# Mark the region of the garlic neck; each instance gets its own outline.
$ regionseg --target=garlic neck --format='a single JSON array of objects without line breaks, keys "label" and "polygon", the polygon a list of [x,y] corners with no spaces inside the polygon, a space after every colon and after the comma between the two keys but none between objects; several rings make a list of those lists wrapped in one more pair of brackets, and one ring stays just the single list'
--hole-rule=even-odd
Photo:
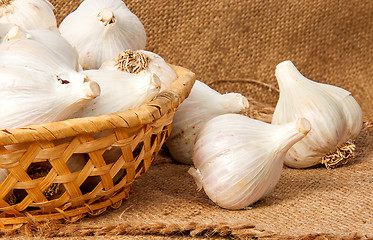
[{"label": "garlic neck", "polygon": [[228,112],[237,113],[242,111],[249,107],[249,103],[246,97],[245,97],[238,93],[226,93],[228,94],[221,95],[220,98],[221,103],[220,103],[225,109],[230,110],[226,112]]},{"label": "garlic neck", "polygon": [[309,121],[305,118],[301,118],[294,122],[293,122],[283,125],[279,125],[281,128],[280,132],[278,133],[277,138],[277,140],[275,136],[274,141],[276,145],[277,143],[277,148],[276,152],[278,155],[282,154],[286,154],[287,151],[295,144],[306,136],[311,129],[311,125]]},{"label": "garlic neck", "polygon": [[296,90],[297,89],[293,86],[296,85],[304,85],[306,86],[310,84],[309,79],[305,78],[298,70],[290,60],[289,60],[282,62],[276,66],[276,68],[275,75],[278,80],[279,87],[280,91],[280,94],[284,92],[287,92],[292,90]]},{"label": "garlic neck", "polygon": [[105,26],[115,23],[116,21],[114,14],[110,9],[104,8],[103,7],[97,16],[98,20],[104,23]]}]

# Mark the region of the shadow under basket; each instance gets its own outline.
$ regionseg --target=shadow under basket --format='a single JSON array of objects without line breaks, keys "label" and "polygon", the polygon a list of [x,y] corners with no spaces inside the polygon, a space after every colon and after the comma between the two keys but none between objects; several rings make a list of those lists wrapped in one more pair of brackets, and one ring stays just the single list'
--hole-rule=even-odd
[{"label": "shadow under basket", "polygon": [[160,92],[154,100],[135,109],[94,117],[80,118],[31,126],[23,128],[0,130],[0,168],[7,169],[10,173],[0,185],[0,231],[15,230],[30,222],[43,222],[53,220],[64,220],[68,222],[74,222],[88,215],[95,216],[101,214],[109,207],[116,209],[121,206],[123,199],[127,199],[132,188],[133,181],[146,172],[170,133],[174,114],[181,102],[189,95],[195,80],[195,74],[186,69],[176,66],[172,66],[178,77],[172,84],[170,89]]}]

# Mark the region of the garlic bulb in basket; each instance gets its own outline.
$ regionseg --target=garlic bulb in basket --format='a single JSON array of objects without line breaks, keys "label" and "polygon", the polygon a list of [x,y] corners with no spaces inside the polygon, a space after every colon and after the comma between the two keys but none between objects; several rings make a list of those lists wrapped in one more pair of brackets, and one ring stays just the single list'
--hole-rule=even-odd
[{"label": "garlic bulb in basket", "polygon": [[272,124],[281,124],[293,121],[297,118],[302,117],[307,118],[311,123],[312,129],[308,135],[301,141],[296,144],[289,150],[285,160],[285,165],[296,168],[304,168],[316,165],[322,163],[328,168],[347,163],[348,159],[352,157],[355,146],[352,141],[359,133],[362,127],[363,119],[362,111],[359,105],[349,92],[341,88],[334,86],[315,82],[308,79],[302,75],[290,61],[284,61],[277,66],[276,71],[276,75],[280,89],[280,96],[273,117]]},{"label": "garlic bulb in basket", "polygon": [[27,67],[42,71],[47,71],[57,73],[75,72],[81,69],[77,62],[78,55],[73,47],[57,33],[45,30],[31,30],[26,32],[17,26],[10,29],[0,46],[0,66],[16,66]]},{"label": "garlic bulb in basket", "polygon": [[100,94],[100,88],[98,84],[83,78],[78,82],[76,78],[74,81],[64,80],[60,79],[57,75],[50,73],[23,67],[0,67],[0,97],[1,101],[0,122],[0,129],[7,128],[15,128],[48,122],[63,120],[71,117],[88,102]]},{"label": "garlic bulb in basket", "polygon": [[124,111],[130,109],[136,108],[145,103],[150,101],[159,93],[160,85],[159,78],[154,74],[150,74],[142,76],[123,72],[104,70],[87,70],[82,72],[89,77],[89,79],[98,83],[101,88],[101,92],[100,96],[90,102],[76,114],[76,117],[96,116],[116,112]]},{"label": "garlic bulb in basket", "polygon": [[203,125],[209,120],[219,115],[230,113],[239,113],[249,106],[247,98],[238,93],[233,93],[221,94],[211,88],[202,82],[197,80],[194,85],[189,96],[180,105],[174,116],[172,130],[169,138],[167,139],[166,144],[172,157],[179,162],[187,164],[193,164],[192,160],[193,148],[196,136]]},{"label": "garlic bulb in basket", "polygon": [[290,123],[281,125],[272,125],[237,114],[225,114],[214,118],[206,123],[199,133],[194,147],[193,162],[195,167],[190,168],[189,172],[195,179],[198,186],[202,187],[211,200],[221,207],[234,210],[244,208],[264,197],[270,193],[278,182],[280,178],[283,166],[283,162],[285,155],[289,148],[304,137],[310,130],[310,124],[306,119],[302,118]]},{"label": "garlic bulb in basket", "polygon": [[20,26],[25,30],[38,29],[47,29],[57,31],[57,26],[55,16],[53,12],[54,8],[50,2],[46,0],[2,0],[0,3],[0,23],[12,23],[16,24]]},{"label": "garlic bulb in basket", "polygon": [[150,73],[155,73],[159,78],[161,82],[161,91],[170,87],[171,83],[176,80],[177,76],[174,70],[167,64],[163,58],[156,54],[152,52],[143,50],[134,51],[126,50],[121,52],[114,58],[107,61],[103,63],[100,69],[105,70],[115,70],[137,74],[142,75],[146,75]]},{"label": "garlic bulb in basket", "polygon": [[137,50],[145,48],[146,40],[146,35],[144,27],[138,18],[126,6],[122,0],[84,0],[76,10],[68,15],[62,22],[59,27],[61,34],[79,51],[80,63],[84,69],[98,69],[104,61],[111,59],[117,55],[121,51],[125,49]]}]

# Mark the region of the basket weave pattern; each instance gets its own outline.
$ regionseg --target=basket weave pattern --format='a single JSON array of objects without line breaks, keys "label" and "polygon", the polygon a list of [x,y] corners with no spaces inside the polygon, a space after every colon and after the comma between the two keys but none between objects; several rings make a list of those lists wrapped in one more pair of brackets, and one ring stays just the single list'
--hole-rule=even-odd
[{"label": "basket weave pattern", "polygon": [[[136,109],[94,117],[81,118],[32,126],[25,128],[0,130],[0,168],[8,169],[10,173],[4,182],[0,184],[0,227],[4,230],[8,229],[14,230],[31,221],[40,222],[55,219],[63,219],[69,222],[74,222],[87,215],[98,215],[105,211],[107,207],[116,208],[120,207],[123,199],[127,199],[131,190],[133,181],[146,172],[171,131],[172,119],[178,106],[188,95],[194,83],[195,78],[193,73],[182,67],[173,66],[178,78],[171,86],[169,90],[163,91],[152,101]],[[72,155],[84,154],[87,160],[83,168],[79,171],[71,173],[66,163]],[[51,167],[44,176],[35,178],[28,173],[28,168],[34,163],[47,164]],[[62,186],[58,196],[51,199],[47,198],[44,192],[53,184]],[[21,200],[14,204],[8,202],[6,197],[12,194],[12,189],[23,192],[24,196]],[[119,153],[115,161],[107,162],[104,155],[111,149],[118,149]],[[82,193],[81,187],[89,177],[96,180],[90,191],[86,193]]]}]

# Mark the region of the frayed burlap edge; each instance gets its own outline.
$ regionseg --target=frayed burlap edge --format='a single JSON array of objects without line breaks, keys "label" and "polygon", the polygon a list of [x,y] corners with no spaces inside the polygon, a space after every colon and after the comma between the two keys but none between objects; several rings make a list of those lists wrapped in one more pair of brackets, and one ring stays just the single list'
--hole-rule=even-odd
[{"label": "frayed burlap edge", "polygon": [[[264,240],[281,239],[318,240],[355,240],[372,239],[367,236],[357,233],[350,233],[344,236],[322,233],[304,235],[300,236],[291,236],[277,235],[273,233],[258,229],[253,225],[248,224],[208,223],[169,223],[160,221],[156,221],[148,223],[140,222],[126,223],[95,227],[83,227],[78,224],[62,224],[55,221],[50,222],[37,225],[33,224],[26,225],[20,230],[11,233],[3,234],[2,237],[35,239],[64,238],[75,237],[73,238],[96,237],[104,237],[133,236],[150,235],[163,236],[166,238],[171,236],[176,237],[178,236],[183,237],[188,236],[193,237],[213,239],[219,237],[230,239],[249,239]],[[23,234],[18,233],[19,231]]]}]

